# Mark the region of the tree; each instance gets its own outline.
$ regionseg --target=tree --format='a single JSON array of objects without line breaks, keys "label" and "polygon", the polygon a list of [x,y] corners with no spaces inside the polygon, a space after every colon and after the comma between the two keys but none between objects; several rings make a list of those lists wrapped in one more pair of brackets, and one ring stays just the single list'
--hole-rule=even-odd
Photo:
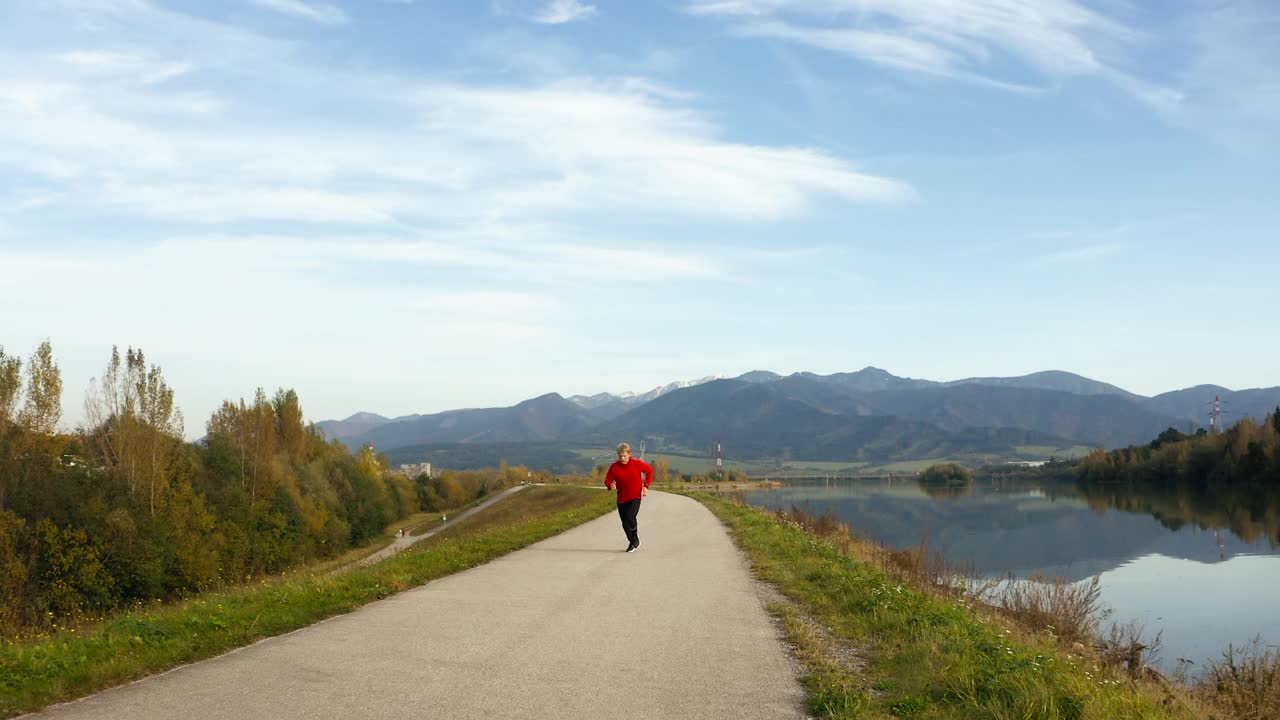
[{"label": "tree", "polygon": [[306,429],[303,422],[303,414],[297,394],[294,390],[278,389],[272,401],[273,412],[277,423],[277,429],[281,444],[290,459],[296,462],[301,460],[306,442]]},{"label": "tree", "polygon": [[0,348],[0,441],[4,438],[9,427],[15,419],[14,414],[21,387],[21,360],[16,356],[6,355],[1,345]]},{"label": "tree", "polygon": [[1277,433],[1280,433],[1280,406],[1277,406],[1272,416],[1272,423],[1273,427]]},{"label": "tree", "polygon": [[952,497],[965,494],[970,490],[972,479],[972,472],[967,468],[956,463],[940,463],[929,466],[918,478],[918,483],[925,492],[931,496],[940,497]]},{"label": "tree", "polygon": [[248,464],[247,451],[248,446],[246,420],[248,411],[242,398],[238,404],[227,400],[215,411],[206,425],[206,437],[209,448],[228,448],[236,459],[241,490],[248,492],[246,469]]},{"label": "tree", "polygon": [[35,433],[50,434],[55,431],[61,416],[61,404],[62,384],[60,370],[53,360],[51,342],[46,339],[33,354],[27,368],[27,384],[25,404],[18,420],[27,430]]},{"label": "tree", "polygon": [[1173,427],[1169,427],[1158,435],[1150,444],[1151,449],[1158,449],[1164,444],[1179,442],[1188,437]]},{"label": "tree", "polygon": [[[29,499],[33,478],[46,476],[56,464],[62,441],[54,435],[61,416],[62,381],[59,368],[53,358],[51,343],[47,339],[35,349],[25,369],[25,373],[20,373],[21,363],[17,358],[0,353],[0,443],[0,508],[9,502],[18,503],[18,493],[26,493]],[[20,375],[25,375],[25,391],[21,409],[14,419],[14,409],[18,404],[21,387]],[[14,498],[8,498],[12,490]]]},{"label": "tree", "polygon": [[142,349],[128,348],[123,365],[117,348],[113,347],[111,358],[100,382],[91,382],[90,397],[86,401],[86,413],[105,463],[121,476],[135,501],[145,489],[149,513],[154,516],[159,505],[163,503],[169,477],[169,465],[183,438],[183,419],[174,402],[174,391],[166,384],[159,366],[148,366]]},{"label": "tree", "polygon": [[277,443],[275,411],[262,388],[257,388],[251,416],[250,427],[252,467],[252,484],[250,490],[251,502],[256,502],[258,497],[271,498],[275,480],[271,467],[276,450]]},{"label": "tree", "polygon": [[667,456],[660,455],[655,465],[655,480],[660,483],[666,483],[669,478],[669,462]]},{"label": "tree", "polygon": [[147,430],[143,435],[143,446],[146,465],[143,471],[147,481],[149,511],[153,516],[156,512],[157,504],[162,502],[169,485],[170,464],[183,439],[184,426],[181,412],[174,405],[174,391],[165,383],[160,367],[153,365],[147,368],[140,348],[135,355],[140,372],[137,389],[138,413]]},{"label": "tree", "polygon": [[4,508],[10,478],[13,474],[12,461],[13,452],[6,449],[6,441],[16,419],[14,415],[21,387],[21,360],[16,356],[6,355],[0,345],[0,509]]},{"label": "tree", "polygon": [[29,570],[23,546],[25,537],[25,521],[12,512],[0,510],[0,634],[20,625],[25,610],[29,610],[30,598]]}]

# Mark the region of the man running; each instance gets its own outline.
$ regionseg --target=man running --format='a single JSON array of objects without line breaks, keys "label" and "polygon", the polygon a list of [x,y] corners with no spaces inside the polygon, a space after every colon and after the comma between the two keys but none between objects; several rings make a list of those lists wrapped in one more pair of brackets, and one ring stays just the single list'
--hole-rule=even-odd
[{"label": "man running", "polygon": [[625,552],[633,552],[640,547],[637,518],[642,496],[646,496],[653,477],[653,468],[643,460],[632,458],[630,445],[624,442],[619,444],[616,449],[618,460],[611,465],[606,474],[605,481],[606,488],[613,489],[616,482],[617,490],[617,506],[623,529],[629,542]]}]

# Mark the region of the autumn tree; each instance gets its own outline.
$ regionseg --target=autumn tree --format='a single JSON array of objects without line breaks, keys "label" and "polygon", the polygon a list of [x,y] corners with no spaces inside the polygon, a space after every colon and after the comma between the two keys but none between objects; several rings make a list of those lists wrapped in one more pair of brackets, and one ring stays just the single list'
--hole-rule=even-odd
[{"label": "autumn tree", "polygon": [[33,354],[26,370],[27,383],[25,403],[19,417],[19,422],[28,431],[47,435],[54,432],[61,417],[61,405],[62,383],[60,370],[53,358],[50,340],[44,340]]},{"label": "autumn tree", "polygon": [[104,462],[119,474],[126,484],[131,498],[137,501],[145,500],[149,513],[154,516],[164,500],[169,483],[169,465],[183,441],[183,418],[174,401],[174,391],[165,382],[160,366],[148,365],[142,349],[128,348],[123,363],[117,348],[113,347],[111,358],[101,380],[92,382],[89,397],[86,402],[86,414]]},{"label": "autumn tree", "polygon": [[[0,352],[0,509],[9,504],[11,493],[30,491],[33,479],[46,476],[55,464],[62,441],[54,435],[61,416],[62,381],[59,367],[53,359],[51,342],[45,339],[32,354],[23,372],[19,359]],[[25,375],[25,393],[22,379]]]},{"label": "autumn tree", "polygon": [[655,480],[660,483],[666,483],[669,479],[669,462],[666,455],[660,455],[655,465]]},{"label": "autumn tree", "polygon": [[248,458],[248,429],[247,424],[248,410],[242,398],[238,403],[226,399],[214,413],[206,425],[206,440],[210,448],[229,450],[236,461],[236,468],[242,492],[248,492],[247,476]]},{"label": "autumn tree", "polygon": [[251,502],[256,502],[259,497],[266,499],[270,497],[275,485],[275,478],[272,465],[277,446],[276,423],[275,411],[262,388],[257,388],[251,412],[249,427],[251,442],[251,481],[250,494]]},{"label": "autumn tree", "polygon": [[21,386],[21,360],[17,356],[7,355],[0,345],[0,442],[4,439],[15,418],[15,412]]},{"label": "autumn tree", "polygon": [[303,414],[297,393],[293,390],[278,389],[274,397],[272,404],[281,446],[291,460],[296,462],[302,459],[306,443],[306,429],[303,423]]},{"label": "autumn tree", "polygon": [[26,599],[22,596],[30,590],[28,562],[24,552],[25,521],[9,511],[0,510],[0,634],[20,626],[22,618],[21,611]]},{"label": "autumn tree", "polygon": [[17,356],[7,355],[0,345],[0,510],[4,509],[8,485],[14,471],[9,441],[11,432],[16,420],[15,413],[20,394],[21,384],[21,360]]}]

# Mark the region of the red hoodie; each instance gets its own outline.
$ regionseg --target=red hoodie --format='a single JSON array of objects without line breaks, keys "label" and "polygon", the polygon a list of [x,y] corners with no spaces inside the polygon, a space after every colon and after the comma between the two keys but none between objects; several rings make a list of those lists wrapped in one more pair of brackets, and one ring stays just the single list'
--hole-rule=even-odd
[{"label": "red hoodie", "polygon": [[653,478],[653,469],[648,463],[632,456],[626,464],[616,461],[611,465],[606,474],[605,482],[607,489],[613,489],[615,482],[617,485],[617,502],[621,504],[641,497],[641,486],[649,487]]}]

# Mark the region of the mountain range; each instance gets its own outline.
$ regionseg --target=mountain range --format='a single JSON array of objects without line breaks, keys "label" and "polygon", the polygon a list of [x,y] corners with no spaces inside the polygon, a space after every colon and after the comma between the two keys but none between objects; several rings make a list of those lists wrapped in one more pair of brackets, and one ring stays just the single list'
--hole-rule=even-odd
[{"label": "mountain range", "polygon": [[566,398],[552,392],[505,408],[464,409],[392,418],[365,412],[316,424],[328,436],[356,446],[371,442],[380,450],[465,444],[559,443],[564,446],[611,445],[620,438],[653,439],[653,446],[701,454],[709,443],[723,442],[740,458],[869,461],[974,456],[1014,456],[1020,446],[1069,447],[1075,445],[1114,447],[1147,442],[1168,426],[1184,430],[1205,426],[1214,397],[1221,397],[1227,423],[1246,416],[1260,419],[1280,404],[1280,387],[1234,391],[1210,384],[1146,397],[1069,372],[1049,371],[1014,377],[980,377],[944,382],[901,377],[871,366],[859,371],[825,375],[803,372],[786,375],[756,370],[733,378],[709,377],[667,384],[644,393],[577,395]]}]

